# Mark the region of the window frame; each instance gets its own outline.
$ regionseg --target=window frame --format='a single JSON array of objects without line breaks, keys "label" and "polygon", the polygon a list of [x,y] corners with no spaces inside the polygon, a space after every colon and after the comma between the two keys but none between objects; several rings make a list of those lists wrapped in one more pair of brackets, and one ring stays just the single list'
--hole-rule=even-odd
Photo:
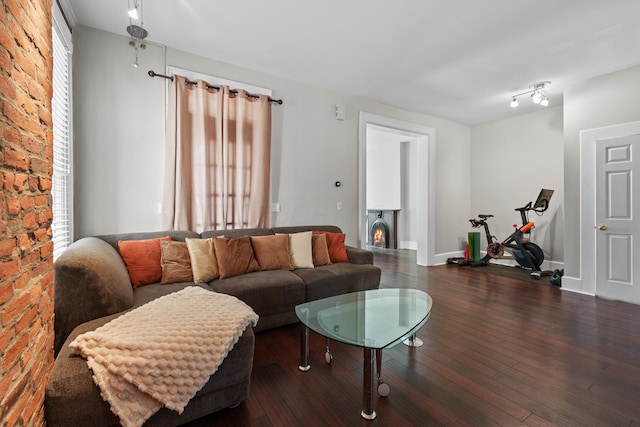
[{"label": "window frame", "polygon": [[[53,168],[51,197],[52,203],[53,219],[51,224],[52,238],[54,245],[53,257],[54,261],[73,241],[73,141],[72,62],[73,45],[71,31],[56,1],[52,6],[52,45],[53,65],[52,78],[53,94],[51,102],[51,109],[53,128]],[[60,59],[64,59],[64,67],[63,71],[56,65]],[[59,57],[60,46],[64,50],[63,57]],[[66,154],[64,161],[60,161],[60,156]],[[61,95],[60,89],[64,91]]]}]

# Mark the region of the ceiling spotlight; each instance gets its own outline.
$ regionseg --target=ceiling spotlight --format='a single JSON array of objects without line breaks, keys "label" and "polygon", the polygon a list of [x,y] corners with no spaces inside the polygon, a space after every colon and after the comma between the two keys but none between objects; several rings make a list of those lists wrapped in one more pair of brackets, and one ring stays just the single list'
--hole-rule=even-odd
[{"label": "ceiling spotlight", "polygon": [[539,105],[542,100],[542,96],[539,91],[534,91],[534,92],[532,95],[532,102]]},{"label": "ceiling spotlight", "polygon": [[138,20],[139,19],[138,8],[138,2],[137,0],[133,0],[133,3],[129,0],[129,9],[128,14],[130,18],[134,20]]},{"label": "ceiling spotlight", "polygon": [[[139,67],[138,60],[139,50],[146,50],[146,44],[143,40],[148,36],[148,32],[144,29],[143,12],[143,7],[142,0],[129,0],[129,24],[126,28],[127,33],[131,36],[129,43],[130,47],[134,48],[135,52],[134,60],[131,65],[135,68]],[[131,23],[131,19],[136,19],[140,18],[139,25]]]},{"label": "ceiling spotlight", "polygon": [[514,95],[512,95],[512,100],[510,104],[511,107],[514,108],[518,106],[517,98],[521,96],[530,94],[533,103],[543,106],[548,106],[549,102],[549,98],[541,91],[552,83],[549,81],[542,81],[544,82],[535,83],[529,86],[530,90]]},{"label": "ceiling spotlight", "polygon": [[135,52],[135,57],[133,62],[132,65],[134,68],[138,68],[138,48],[134,46]]}]

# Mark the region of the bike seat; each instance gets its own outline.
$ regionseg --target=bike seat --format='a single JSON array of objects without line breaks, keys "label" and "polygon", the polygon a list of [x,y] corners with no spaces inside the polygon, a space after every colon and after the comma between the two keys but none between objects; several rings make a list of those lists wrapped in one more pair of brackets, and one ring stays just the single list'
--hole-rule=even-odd
[{"label": "bike seat", "polygon": [[487,214],[489,215],[485,214],[479,214],[478,217],[482,219],[485,219],[493,217],[495,215]]}]

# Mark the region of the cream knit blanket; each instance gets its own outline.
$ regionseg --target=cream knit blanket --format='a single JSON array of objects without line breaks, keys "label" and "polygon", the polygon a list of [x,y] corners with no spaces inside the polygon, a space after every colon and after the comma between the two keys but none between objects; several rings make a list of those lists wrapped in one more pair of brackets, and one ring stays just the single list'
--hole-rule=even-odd
[{"label": "cream knit blanket", "polygon": [[248,305],[232,296],[213,292],[197,287],[188,287],[180,291],[159,298],[122,315],[95,330],[78,336],[70,345],[74,352],[85,357],[103,397],[124,426],[140,426],[163,406],[181,413],[189,401],[206,383],[222,362],[249,324],[256,325],[258,317]]}]

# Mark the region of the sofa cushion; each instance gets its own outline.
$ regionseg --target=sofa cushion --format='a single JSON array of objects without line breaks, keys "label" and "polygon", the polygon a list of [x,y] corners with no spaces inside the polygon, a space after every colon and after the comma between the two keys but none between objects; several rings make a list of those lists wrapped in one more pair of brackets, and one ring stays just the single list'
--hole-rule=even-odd
[{"label": "sofa cushion", "polygon": [[313,262],[314,266],[327,265],[331,264],[331,260],[329,255],[327,242],[325,234],[322,233],[318,234],[312,234],[312,248]]},{"label": "sofa cushion", "polygon": [[260,236],[271,235],[275,234],[271,229],[267,228],[250,228],[248,229],[239,229],[217,230],[211,230],[202,232],[199,236],[202,238],[221,237],[234,238],[246,236]]},{"label": "sofa cushion", "polygon": [[[86,359],[72,354],[68,344],[80,334],[94,330],[123,313],[119,313],[82,324],[72,331],[55,361],[53,369],[46,386],[44,403],[47,416],[47,425],[51,427],[74,426],[112,426],[120,425],[117,416],[111,412],[109,405],[102,399],[99,388],[92,379],[92,371],[88,368]],[[246,399],[248,396],[254,349],[254,331],[249,327],[245,331],[216,372],[185,408],[182,416],[173,411],[163,408],[144,425],[176,426],[209,413],[222,409]],[[205,411],[200,405],[213,404]],[[236,394],[227,396],[227,393]]]},{"label": "sofa cushion", "polygon": [[121,312],[131,307],[134,302],[134,293],[125,264],[116,250],[103,240],[93,237],[87,237],[79,240],[70,245],[56,260],[54,264],[54,283],[55,339],[54,352],[57,354],[66,338],[73,329],[80,324],[90,320]]},{"label": "sofa cushion", "polygon": [[289,249],[291,261],[294,268],[314,268],[313,259],[311,238],[312,240],[312,231],[305,232],[294,233],[288,234],[289,240]]},{"label": "sofa cushion", "polygon": [[286,234],[296,233],[306,231],[323,231],[341,233],[342,231],[339,227],[332,225],[310,225],[305,226],[295,226],[273,227],[272,229],[273,233],[277,233]]},{"label": "sofa cushion", "polygon": [[271,235],[269,236],[251,236],[250,238],[253,249],[261,270],[292,270],[293,266],[291,262],[289,250],[289,240],[287,235]]},{"label": "sofa cushion", "polygon": [[341,262],[350,262],[346,251],[345,245],[345,241],[346,235],[343,233],[337,233],[322,231],[314,231],[313,234],[318,234],[322,233],[326,236],[329,255],[332,263]]},{"label": "sofa cushion", "polygon": [[211,238],[204,239],[196,238],[185,238],[191,260],[193,279],[196,283],[205,283],[211,280],[217,279],[219,275],[217,260],[215,253],[213,241]]},{"label": "sofa cushion", "polygon": [[196,231],[171,230],[167,230],[165,231],[141,232],[112,234],[95,236],[108,243],[118,251],[118,242],[122,240],[144,240],[157,238],[161,238],[166,236],[170,236],[171,240],[184,242],[187,237],[191,237],[196,238],[201,236]]},{"label": "sofa cushion", "polygon": [[133,302],[132,308],[138,307],[146,303],[154,300],[160,297],[183,289],[189,286],[197,286],[207,290],[211,290],[208,284],[189,282],[176,282],[178,283],[164,284],[157,283],[144,286],[134,289]]},{"label": "sofa cushion", "polygon": [[162,275],[161,282],[162,284],[193,281],[192,267],[189,252],[186,243],[167,240],[161,240],[161,263]]},{"label": "sofa cushion", "polygon": [[141,240],[120,240],[118,243],[119,252],[126,265],[132,284],[134,288],[148,284],[160,282],[162,277],[160,240],[170,240],[170,236],[164,236],[166,237]]},{"label": "sofa cushion", "polygon": [[213,239],[220,279],[223,279],[248,273],[260,270],[260,266],[256,260],[249,236],[243,236],[236,238],[232,238],[218,237]]},{"label": "sofa cushion", "polygon": [[306,283],[306,301],[310,301],[345,293],[378,288],[380,283],[381,271],[378,267],[368,264],[335,263],[330,265],[320,266],[313,269],[302,269],[294,270],[293,273],[299,276]]},{"label": "sofa cushion", "polygon": [[301,278],[291,271],[281,270],[273,270],[271,271],[260,271],[210,282],[209,286],[215,291],[235,296],[249,305],[260,317],[276,313],[293,312],[295,305],[304,302],[305,294],[305,285]]}]

